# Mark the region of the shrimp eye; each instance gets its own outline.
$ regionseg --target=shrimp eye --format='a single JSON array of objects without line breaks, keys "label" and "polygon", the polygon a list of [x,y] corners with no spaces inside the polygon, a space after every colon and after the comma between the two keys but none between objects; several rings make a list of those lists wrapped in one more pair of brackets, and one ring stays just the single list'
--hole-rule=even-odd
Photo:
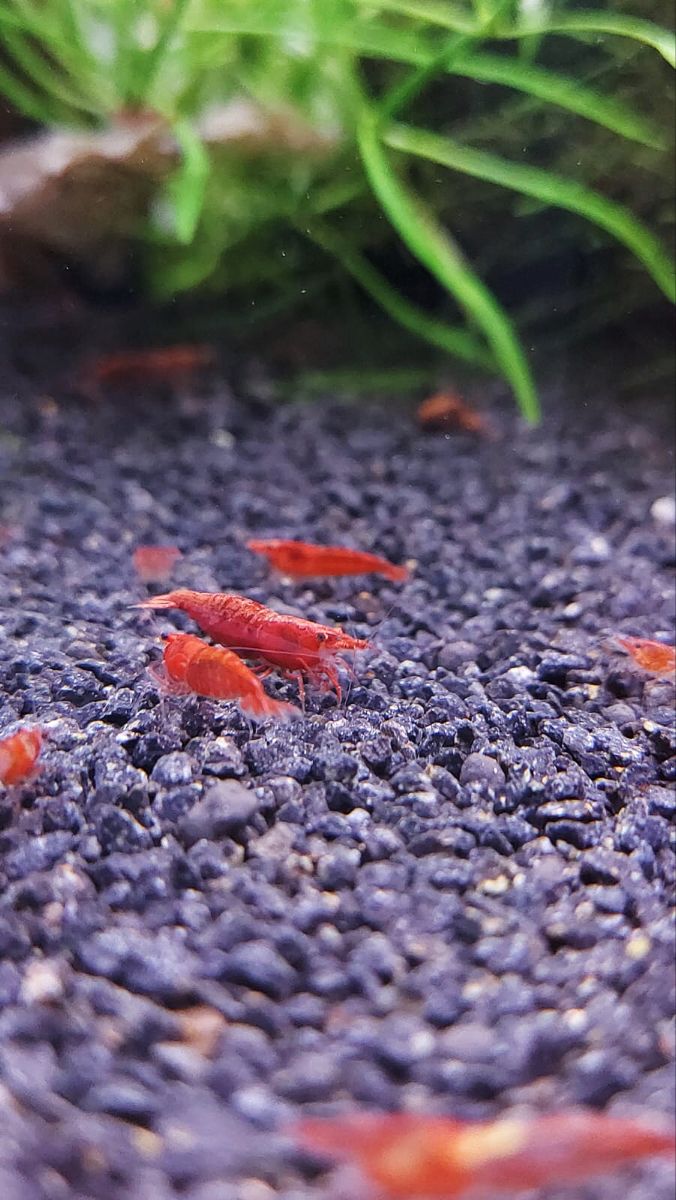
[{"label": "shrimp eye", "polygon": [[317,634],[317,641],[319,642],[323,642],[327,640],[327,634],[322,632],[321,632]]}]

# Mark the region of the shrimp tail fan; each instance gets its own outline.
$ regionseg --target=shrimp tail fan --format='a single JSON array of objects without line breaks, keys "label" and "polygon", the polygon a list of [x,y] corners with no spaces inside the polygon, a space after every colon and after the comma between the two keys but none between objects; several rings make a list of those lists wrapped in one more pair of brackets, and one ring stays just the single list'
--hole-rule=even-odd
[{"label": "shrimp tail fan", "polygon": [[177,607],[175,591],[170,593],[161,594],[150,597],[131,606],[135,608],[150,609],[169,609]]},{"label": "shrimp tail fan", "polygon": [[410,573],[407,567],[403,566],[398,566],[394,564],[387,564],[387,569],[383,568],[383,573],[386,577],[395,582],[402,582],[408,579]]}]

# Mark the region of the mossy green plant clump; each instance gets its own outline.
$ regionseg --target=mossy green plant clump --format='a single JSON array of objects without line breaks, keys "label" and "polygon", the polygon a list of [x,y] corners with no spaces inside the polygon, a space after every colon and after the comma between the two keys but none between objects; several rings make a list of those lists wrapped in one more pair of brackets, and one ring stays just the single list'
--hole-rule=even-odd
[{"label": "mossy green plant clump", "polygon": [[[321,298],[337,280],[351,279],[407,330],[461,360],[506,378],[526,419],[538,416],[537,394],[522,334],[539,303],[510,307],[498,298],[504,277],[578,252],[601,266],[587,280],[589,314],[611,311],[619,274],[628,278],[625,305],[638,304],[648,287],[675,299],[674,265],[667,246],[672,231],[671,122],[676,38],[652,13],[635,14],[622,4],[585,9],[561,0],[172,0],[0,0],[0,23],[6,55],[0,64],[0,88],[16,108],[48,128],[105,130],[131,120],[155,122],[163,135],[162,165],[139,195],[137,218],[127,235],[143,254],[147,292],[159,299],[202,287],[249,311],[278,311]],[[422,305],[403,279],[412,266],[431,281]],[[559,289],[550,307],[567,308]]]}]

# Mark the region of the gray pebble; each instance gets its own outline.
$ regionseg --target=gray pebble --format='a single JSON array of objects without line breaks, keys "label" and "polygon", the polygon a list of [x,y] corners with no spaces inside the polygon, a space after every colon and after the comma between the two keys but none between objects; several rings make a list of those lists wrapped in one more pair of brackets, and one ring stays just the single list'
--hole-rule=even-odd
[{"label": "gray pebble", "polygon": [[191,782],[193,771],[193,765],[189,755],[176,751],[157,760],[151,772],[151,779],[160,786],[169,787]]},{"label": "gray pebble", "polygon": [[224,780],[210,786],[204,798],[196,803],[186,815],[179,820],[178,833],[181,840],[186,846],[191,846],[201,839],[218,839],[241,829],[256,813],[259,801],[255,790],[244,786],[233,780]]},{"label": "gray pebble", "polygon": [[505,775],[503,769],[494,759],[480,753],[471,753],[465,760],[460,771],[460,784],[465,785],[472,783],[483,783],[492,788],[499,788],[505,785]]},{"label": "gray pebble", "polygon": [[224,965],[222,974],[224,979],[258,990],[277,1000],[282,1000],[288,997],[296,986],[296,973],[276,951],[261,941],[252,941],[236,947],[230,952]]}]

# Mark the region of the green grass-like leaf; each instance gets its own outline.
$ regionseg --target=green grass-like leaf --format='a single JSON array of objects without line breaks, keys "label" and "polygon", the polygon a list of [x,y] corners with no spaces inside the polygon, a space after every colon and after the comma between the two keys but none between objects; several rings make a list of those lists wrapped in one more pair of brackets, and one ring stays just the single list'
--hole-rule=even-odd
[{"label": "green grass-like leaf", "polygon": [[17,110],[33,120],[46,124],[59,119],[67,119],[69,109],[63,107],[52,97],[45,97],[34,91],[22,81],[15,76],[8,68],[0,64],[0,90]]},{"label": "green grass-like leaf", "polygon": [[478,24],[474,14],[444,0],[379,0],[378,6],[381,11],[387,11],[411,18],[415,21],[437,26],[459,33],[474,33]]},{"label": "green grass-like leaf", "polygon": [[508,318],[491,292],[474,273],[449,235],[441,229],[430,213],[397,177],[388,162],[378,135],[377,124],[367,112],[359,125],[358,143],[368,178],[385,212],[411,251],[455,298],[482,331],[493,351],[496,359],[511,384],[523,415],[530,423],[539,420],[539,406],[532,375],[519,340]]},{"label": "green grass-like leaf", "polygon": [[674,265],[656,238],[626,209],[589,188],[549,171],[505,161],[494,155],[464,146],[450,139],[418,129],[399,125],[385,133],[386,144],[395,149],[424,158],[535,198],[549,204],[578,213],[610,233],[629,248],[646,267],[666,296],[676,302],[676,286]]},{"label": "green grass-like leaf", "polygon": [[513,58],[476,52],[453,63],[452,73],[484,83],[501,84],[527,94],[543,102],[556,105],[608,129],[623,137],[657,149],[665,149],[665,139],[649,120],[624,105],[557,73]]},{"label": "green grass-like leaf", "polygon": [[632,39],[656,50],[671,67],[676,67],[676,35],[658,26],[652,22],[618,13],[580,10],[569,15],[553,14],[538,27],[535,23],[526,29],[519,30],[518,35],[537,33],[560,33],[585,36],[607,34]]},{"label": "green grass-like leaf", "polygon": [[[4,29],[4,45],[6,49],[32,83],[42,90],[64,111],[71,109],[80,110],[85,113],[90,113],[90,106],[87,97],[81,93],[77,85],[73,85],[66,75],[65,81],[50,65],[46,57],[35,50],[28,39],[21,33],[9,26]],[[3,20],[0,14],[0,25]]]}]

